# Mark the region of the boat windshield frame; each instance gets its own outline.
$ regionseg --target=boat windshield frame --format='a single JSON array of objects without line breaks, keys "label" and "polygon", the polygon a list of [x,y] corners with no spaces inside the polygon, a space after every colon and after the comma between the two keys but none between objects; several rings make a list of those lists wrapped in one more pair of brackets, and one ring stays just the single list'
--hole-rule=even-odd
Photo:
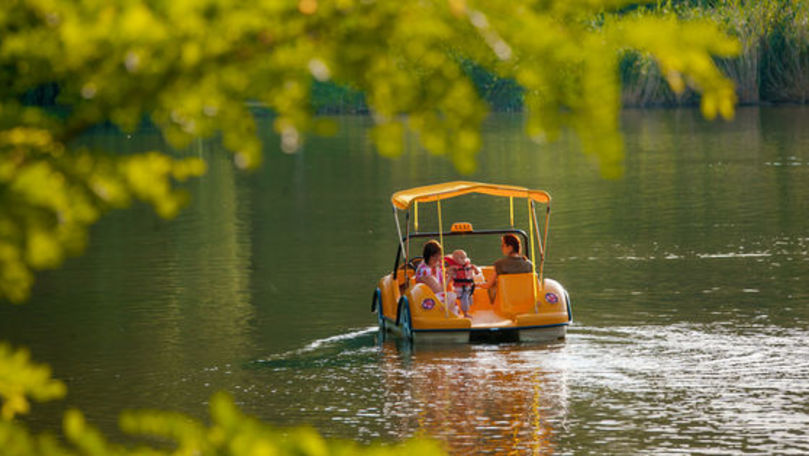
[{"label": "boat windshield frame", "polygon": [[[397,251],[393,271],[393,278],[396,279],[399,268],[399,264],[402,258],[402,245],[407,243],[409,239],[418,238],[433,238],[438,237],[440,233],[445,237],[461,236],[488,235],[496,235],[513,234],[521,236],[523,245],[528,245],[528,234],[522,229],[511,228],[507,229],[493,229],[465,231],[444,231],[442,234],[437,231],[433,232],[416,232],[407,234],[402,236],[401,243],[397,243]],[[531,261],[530,255],[526,249],[525,256]]]}]

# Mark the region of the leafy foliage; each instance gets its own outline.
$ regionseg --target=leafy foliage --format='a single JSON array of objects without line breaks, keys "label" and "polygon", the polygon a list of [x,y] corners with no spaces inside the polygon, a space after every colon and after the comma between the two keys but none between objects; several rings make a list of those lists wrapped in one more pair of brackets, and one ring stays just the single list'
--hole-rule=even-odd
[{"label": "leafy foliage", "polygon": [[[675,16],[685,21],[710,21],[739,41],[742,50],[731,58],[714,56],[717,66],[735,85],[739,103],[780,102],[806,103],[809,99],[809,27],[809,0],[700,0],[694,1],[669,1],[640,6],[632,6],[604,15],[606,23],[615,16],[633,15],[637,18]],[[690,106],[700,104],[699,93],[691,89],[675,92],[668,83],[653,54],[630,48],[619,50],[619,62],[622,102],[623,106]],[[490,70],[471,61],[463,60],[462,65],[482,98],[492,110],[513,112],[523,110],[523,90],[513,79],[499,77]],[[350,113],[367,110],[364,100],[358,93],[354,97],[334,96],[347,90],[328,81],[320,83],[321,89],[313,91],[313,104],[319,112]],[[49,87],[43,87],[43,94],[47,95]]]},{"label": "leafy foliage", "polygon": [[[87,228],[105,211],[138,199],[152,203],[163,216],[174,215],[184,196],[172,189],[172,181],[203,173],[204,165],[193,160],[171,160],[154,153],[126,158],[111,151],[88,151],[74,145],[76,137],[96,124],[110,122],[129,132],[146,118],[159,127],[171,145],[182,148],[194,138],[220,133],[224,146],[235,153],[236,165],[249,168],[259,164],[261,146],[247,101],[263,103],[275,112],[274,126],[285,152],[298,150],[305,132],[330,132],[334,127],[312,115],[310,95],[325,80],[347,88],[337,99],[364,94],[376,125],[371,134],[381,154],[392,156],[401,153],[404,133],[410,129],[431,152],[447,155],[461,172],[472,172],[481,142],[479,129],[488,109],[470,78],[470,65],[487,69],[525,89],[521,97],[528,111],[527,133],[539,141],[555,139],[563,127],[576,130],[586,150],[598,157],[606,174],[620,173],[622,143],[618,128],[619,91],[617,51],[632,48],[655,58],[675,92],[689,85],[702,93],[705,116],[732,115],[734,96],[730,82],[719,73],[710,56],[731,56],[739,46],[707,22],[685,23],[672,16],[659,18],[614,14],[603,28],[594,22],[602,13],[623,8],[628,2],[614,0],[497,2],[427,0],[423,2],[370,2],[354,0],[301,0],[294,2],[215,0],[188,1],[13,0],[0,14],[0,186],[0,297],[19,302],[27,296],[34,270],[58,266],[66,255],[81,252]],[[28,103],[38,90],[46,95],[41,107]]]},{"label": "leafy foliage", "polygon": [[28,395],[39,402],[62,397],[65,393],[65,385],[59,381],[50,378],[50,370],[47,366],[31,363],[29,354],[25,349],[12,350],[6,343],[0,343],[0,399],[2,399],[2,407],[0,407],[0,419],[8,421],[15,417],[15,415],[29,412],[29,406]]}]

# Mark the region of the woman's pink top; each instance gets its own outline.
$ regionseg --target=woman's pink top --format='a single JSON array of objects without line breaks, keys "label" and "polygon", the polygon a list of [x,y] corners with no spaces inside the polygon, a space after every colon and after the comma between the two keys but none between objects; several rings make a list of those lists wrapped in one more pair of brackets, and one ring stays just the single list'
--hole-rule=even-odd
[{"label": "woman's pink top", "polygon": [[431,267],[424,262],[423,262],[417,267],[416,271],[415,276],[417,280],[430,276],[434,277],[438,282],[438,283],[443,285],[443,276],[441,272],[440,264],[435,267]]}]

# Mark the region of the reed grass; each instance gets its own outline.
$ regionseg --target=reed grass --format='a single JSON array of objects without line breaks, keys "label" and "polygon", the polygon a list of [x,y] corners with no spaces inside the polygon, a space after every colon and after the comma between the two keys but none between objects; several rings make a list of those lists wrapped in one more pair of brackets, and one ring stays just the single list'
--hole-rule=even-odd
[{"label": "reed grass", "polygon": [[483,67],[468,60],[462,60],[461,65],[468,76],[473,82],[481,98],[489,104],[495,111],[502,112],[516,112],[521,111],[523,107],[524,95],[523,89],[512,79],[502,78],[490,72]]},{"label": "reed grass", "polygon": [[765,51],[761,67],[762,79],[762,94],[770,101],[788,101],[804,103],[809,102],[809,2],[804,1],[799,2],[790,2],[779,9],[779,20],[772,25],[765,46]]},{"label": "reed grass", "polygon": [[[674,12],[685,19],[709,19],[723,26],[727,32],[738,38],[742,46],[741,55],[730,59],[717,59],[716,63],[725,74],[735,82],[738,100],[742,104],[756,104],[762,102],[786,102],[809,103],[809,0],[704,0],[700,1],[660,2],[647,8],[635,10],[635,14],[657,14]],[[668,88],[654,62],[647,56],[627,51],[622,57],[620,70],[623,87],[623,101],[625,106],[666,106],[697,104],[698,97],[690,90],[678,97]]]},{"label": "reed grass", "polygon": [[690,102],[690,98],[694,96],[691,91],[678,95],[669,87],[655,62],[646,56],[634,50],[623,51],[620,60],[620,70],[622,81],[622,105],[627,106],[641,107],[660,106],[670,106],[686,104]]}]

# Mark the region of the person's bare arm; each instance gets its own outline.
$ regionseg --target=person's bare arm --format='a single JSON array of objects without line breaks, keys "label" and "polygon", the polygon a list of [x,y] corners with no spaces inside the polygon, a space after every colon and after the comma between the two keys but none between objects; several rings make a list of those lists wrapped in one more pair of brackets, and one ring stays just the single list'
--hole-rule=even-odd
[{"label": "person's bare arm", "polygon": [[432,276],[425,276],[417,278],[417,282],[423,283],[429,287],[433,292],[437,293],[443,291],[443,289],[438,281]]},{"label": "person's bare arm", "polygon": [[491,288],[495,285],[497,277],[497,273],[495,272],[488,281],[484,282],[483,284],[479,285],[480,288],[487,289]]}]

